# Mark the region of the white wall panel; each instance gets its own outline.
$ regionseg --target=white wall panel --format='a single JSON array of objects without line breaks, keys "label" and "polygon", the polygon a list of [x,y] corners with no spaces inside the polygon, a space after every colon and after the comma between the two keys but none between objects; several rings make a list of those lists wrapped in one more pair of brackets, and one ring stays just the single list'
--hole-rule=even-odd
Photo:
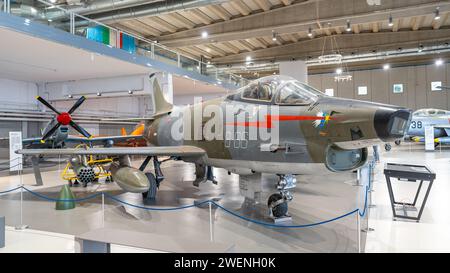
[{"label": "white wall panel", "polygon": [[[450,85],[450,64],[445,64],[439,67],[434,65],[401,67],[393,68],[386,70],[381,69],[369,70],[365,70],[352,72],[353,77],[353,81],[334,83],[334,73],[309,75],[310,84],[315,87],[323,91],[327,88],[332,88],[336,85],[335,96],[339,97],[359,99],[402,106],[413,109],[428,108],[450,109],[450,90],[436,91],[431,91],[431,81],[441,81],[444,86]],[[358,86],[368,86],[368,93],[365,97],[357,95],[357,90]],[[399,94],[393,93],[393,84],[403,84],[403,93]]]},{"label": "white wall panel", "polygon": [[0,90],[1,102],[0,109],[23,110],[37,110],[37,102],[35,98],[38,93],[38,87],[35,83],[27,82],[5,79],[0,79]]}]

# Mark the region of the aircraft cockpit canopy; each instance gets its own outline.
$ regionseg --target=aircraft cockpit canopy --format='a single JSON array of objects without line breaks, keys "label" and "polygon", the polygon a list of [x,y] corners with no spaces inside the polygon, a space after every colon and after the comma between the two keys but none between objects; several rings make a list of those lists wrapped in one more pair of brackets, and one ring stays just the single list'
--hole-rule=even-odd
[{"label": "aircraft cockpit canopy", "polygon": [[316,101],[320,96],[324,96],[324,94],[310,86],[300,82],[291,77],[283,76],[268,76],[254,81],[240,90],[240,99],[247,100],[265,102],[273,102],[280,105],[308,105]]},{"label": "aircraft cockpit canopy", "polygon": [[422,116],[424,117],[433,116],[450,115],[450,111],[443,110],[439,109],[422,109],[415,111],[413,114],[413,116]]}]

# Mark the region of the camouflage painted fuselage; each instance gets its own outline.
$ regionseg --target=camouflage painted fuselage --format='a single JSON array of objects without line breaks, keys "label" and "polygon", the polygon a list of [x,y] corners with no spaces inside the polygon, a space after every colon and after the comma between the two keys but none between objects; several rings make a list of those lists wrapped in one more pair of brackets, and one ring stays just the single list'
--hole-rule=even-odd
[{"label": "camouflage painted fuselage", "polygon": [[[145,135],[148,142],[156,146],[190,145],[205,149],[206,155],[198,163],[223,168],[235,173],[249,173],[253,172],[294,174],[316,172],[315,164],[333,171],[351,170],[360,167],[367,159],[367,147],[383,141],[389,141],[403,136],[411,112],[398,107],[354,100],[342,99],[319,95],[315,101],[304,105],[277,105],[275,93],[270,101],[261,101],[249,100],[242,97],[242,89],[236,93],[183,108],[175,107],[171,113],[160,117],[146,125]],[[217,124],[215,130],[223,131],[221,139],[208,140],[204,138],[193,140],[196,133],[203,131],[205,126],[214,117],[202,117],[200,122],[191,119],[190,137],[182,139],[173,139],[173,128],[183,119],[179,112],[189,113],[195,118],[196,109],[204,110],[210,105],[219,107],[223,113],[227,113],[227,107],[234,106],[236,119],[232,122],[224,116],[220,118],[221,122]],[[249,139],[249,132],[254,127],[279,131],[278,143],[272,143],[271,140]],[[252,122],[252,118],[261,107],[279,106],[276,113],[269,111],[269,115],[258,116],[258,122]],[[404,119],[396,132],[391,132],[394,117],[400,117]],[[245,115],[244,122],[239,122],[237,115]]]}]

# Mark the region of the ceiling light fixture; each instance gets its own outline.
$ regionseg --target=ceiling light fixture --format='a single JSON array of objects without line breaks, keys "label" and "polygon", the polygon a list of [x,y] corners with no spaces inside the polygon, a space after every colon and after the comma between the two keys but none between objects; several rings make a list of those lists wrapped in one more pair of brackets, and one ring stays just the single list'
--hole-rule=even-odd
[{"label": "ceiling light fixture", "polygon": [[103,95],[99,92],[98,91],[96,95],[98,96],[100,96]]},{"label": "ceiling light fixture", "polygon": [[310,27],[308,31],[308,37],[312,38],[313,37],[312,28]]},{"label": "ceiling light fixture", "polygon": [[390,15],[389,18],[389,24],[388,22],[389,27],[392,27],[394,25],[392,15]]},{"label": "ceiling light fixture", "polygon": [[277,36],[274,30],[272,30],[272,41],[277,41]]},{"label": "ceiling light fixture", "polygon": [[419,45],[418,50],[419,53],[423,52],[424,48],[424,46],[423,45]]},{"label": "ceiling light fixture", "polygon": [[343,69],[341,68],[337,68],[336,70],[336,74],[341,75],[343,73]]},{"label": "ceiling light fixture", "polygon": [[434,13],[435,13],[434,21],[435,20],[440,20],[441,16],[440,18],[440,14],[439,7],[437,7]]},{"label": "ceiling light fixture", "polygon": [[208,32],[204,31],[201,33],[201,37],[204,39],[208,38]]},{"label": "ceiling light fixture", "polygon": [[435,61],[436,66],[440,66],[443,65],[444,61],[441,59],[439,59]]},{"label": "ceiling light fixture", "polygon": [[347,20],[347,24],[346,31],[349,32],[351,31],[351,25],[350,20]]},{"label": "ceiling light fixture", "polygon": [[390,69],[390,65],[388,64],[384,64],[383,67],[384,70],[389,70]]},{"label": "ceiling light fixture", "polygon": [[251,56],[247,56],[246,59],[247,62],[250,62],[252,60]]}]

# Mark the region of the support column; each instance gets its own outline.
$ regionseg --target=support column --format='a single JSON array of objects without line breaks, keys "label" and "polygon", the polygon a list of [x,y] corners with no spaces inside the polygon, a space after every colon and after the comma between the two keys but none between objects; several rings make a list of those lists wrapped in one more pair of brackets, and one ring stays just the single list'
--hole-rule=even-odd
[{"label": "support column", "polygon": [[283,62],[280,62],[279,66],[280,74],[281,75],[291,76],[292,77],[301,82],[308,83],[308,74],[306,62],[302,61],[287,61]]}]

